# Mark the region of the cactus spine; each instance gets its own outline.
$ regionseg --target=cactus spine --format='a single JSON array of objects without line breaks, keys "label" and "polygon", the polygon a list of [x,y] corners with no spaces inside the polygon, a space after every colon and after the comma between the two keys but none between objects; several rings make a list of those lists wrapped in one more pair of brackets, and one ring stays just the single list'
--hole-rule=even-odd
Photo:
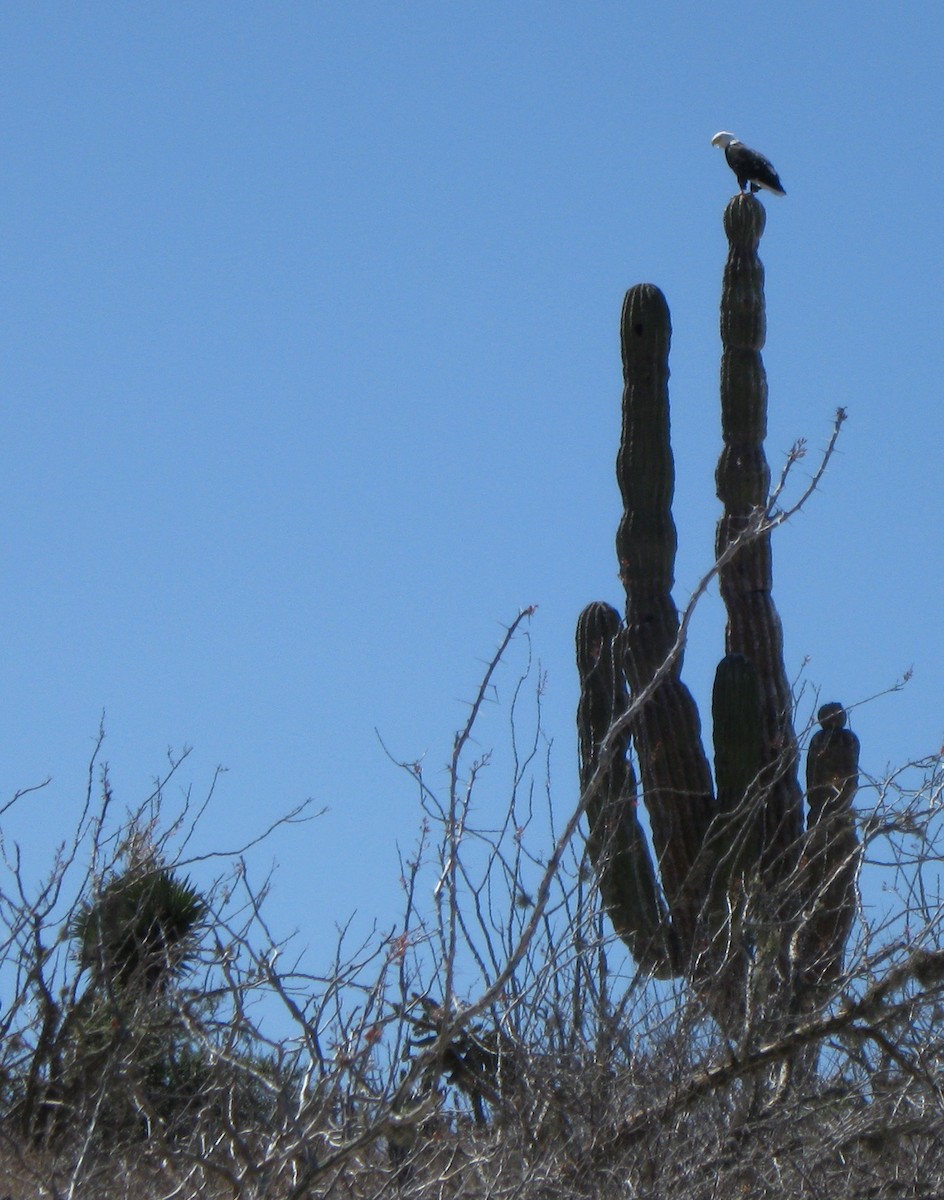
[{"label": "cactus spine", "polygon": [[[753,919],[765,927],[765,954],[780,982],[790,980],[786,1000],[793,1012],[814,987],[838,974],[853,915],[856,839],[851,807],[857,784],[858,741],[846,728],[842,706],[828,706],[809,751],[807,789],[809,816],[805,835],[791,692],[784,667],[782,629],[773,600],[770,534],[756,529],[756,516],[767,508],[770,474],[763,446],[766,431],[767,385],[761,352],[765,339],[764,271],[756,252],[766,219],[760,202],[748,193],[731,199],[723,217],[729,248],[721,294],[721,415],[723,446],[715,477],[723,510],[716,534],[720,589],[727,613],[725,652],[717,671],[712,700],[714,779],[703,747],[698,709],[681,679],[682,655],[663,670],[678,637],[679,617],[671,596],[677,536],[671,510],[674,486],[668,399],[670,316],[663,294],[649,283],[628,291],[622,312],[623,415],[617,474],[624,507],[615,544],[626,597],[625,621],[606,603],[589,604],[578,620],[577,655],[581,686],[578,722],[582,787],[596,774],[606,731],[661,671],[659,682],[602,765],[606,775],[588,804],[589,846],[606,910],[637,960],[661,974],[687,974],[707,996],[714,1012],[727,1022],[743,1014],[743,1001],[731,999],[732,985],[744,981],[750,957],[734,921]],[[649,816],[654,863],[638,819],[630,740],[635,750],[643,799]]]}]

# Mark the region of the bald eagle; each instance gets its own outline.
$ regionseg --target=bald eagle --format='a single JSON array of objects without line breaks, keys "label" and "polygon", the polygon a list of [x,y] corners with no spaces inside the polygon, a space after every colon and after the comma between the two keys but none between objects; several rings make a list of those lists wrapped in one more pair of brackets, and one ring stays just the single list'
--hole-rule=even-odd
[{"label": "bald eagle", "polygon": [[769,190],[778,195],[786,195],[785,191],[773,166],[763,155],[747,147],[729,132],[721,131],[712,138],[712,144],[724,149],[726,161],[737,177],[740,189],[743,192],[749,183],[751,192],[756,192],[761,188]]}]

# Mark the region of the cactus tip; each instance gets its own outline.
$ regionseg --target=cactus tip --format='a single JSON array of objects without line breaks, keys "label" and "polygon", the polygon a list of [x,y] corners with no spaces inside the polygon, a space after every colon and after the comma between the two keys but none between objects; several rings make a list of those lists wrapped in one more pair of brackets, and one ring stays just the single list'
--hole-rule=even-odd
[{"label": "cactus tip", "polygon": [[817,720],[823,730],[844,728],[847,722],[847,714],[842,704],[838,702],[829,702],[820,707],[817,714]]}]

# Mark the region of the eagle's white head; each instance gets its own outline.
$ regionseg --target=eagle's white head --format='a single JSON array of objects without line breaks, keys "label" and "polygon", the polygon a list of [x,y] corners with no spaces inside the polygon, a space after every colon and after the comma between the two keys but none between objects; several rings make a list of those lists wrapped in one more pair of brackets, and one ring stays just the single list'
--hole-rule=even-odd
[{"label": "eagle's white head", "polygon": [[716,134],[711,140],[711,144],[724,149],[739,140],[731,132],[721,131]]}]

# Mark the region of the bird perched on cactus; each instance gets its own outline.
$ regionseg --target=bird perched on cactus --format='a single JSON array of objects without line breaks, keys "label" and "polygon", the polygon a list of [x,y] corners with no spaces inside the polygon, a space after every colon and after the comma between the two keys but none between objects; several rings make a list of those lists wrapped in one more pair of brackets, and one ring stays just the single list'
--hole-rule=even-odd
[{"label": "bird perched on cactus", "polygon": [[749,185],[750,191],[755,193],[762,188],[781,196],[786,194],[776,171],[767,158],[746,146],[730,132],[723,131],[716,134],[712,139],[712,144],[724,150],[726,161],[737,177],[740,190],[745,191]]}]

